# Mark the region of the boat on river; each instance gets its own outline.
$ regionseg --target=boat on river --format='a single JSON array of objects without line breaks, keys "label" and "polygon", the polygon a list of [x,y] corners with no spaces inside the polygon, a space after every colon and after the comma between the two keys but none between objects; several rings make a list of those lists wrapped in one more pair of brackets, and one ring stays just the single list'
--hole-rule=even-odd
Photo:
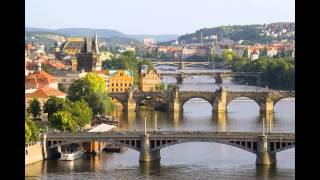
[{"label": "boat on river", "polygon": [[78,148],[74,149],[67,149],[65,152],[61,152],[61,156],[59,160],[66,161],[71,161],[79,158],[83,156],[84,155],[84,151],[82,149]]},{"label": "boat on river", "polygon": [[94,118],[94,124],[99,124],[104,123],[106,124],[118,126],[119,124],[119,119],[111,116],[103,115],[96,115]]},{"label": "boat on river", "polygon": [[119,146],[121,145],[112,144],[108,144],[108,146],[107,144],[103,150],[107,152],[124,152],[122,151],[127,150],[127,147]]}]

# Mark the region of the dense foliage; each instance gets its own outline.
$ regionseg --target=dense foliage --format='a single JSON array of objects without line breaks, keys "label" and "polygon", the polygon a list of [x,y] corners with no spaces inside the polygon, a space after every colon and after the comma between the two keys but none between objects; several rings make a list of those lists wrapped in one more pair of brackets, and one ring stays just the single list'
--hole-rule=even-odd
[{"label": "dense foliage", "polygon": [[59,111],[55,113],[50,117],[49,121],[52,127],[53,127],[63,132],[69,131],[74,132],[77,130],[76,122],[74,120],[71,113],[67,111]]},{"label": "dense foliage", "polygon": [[41,107],[40,102],[36,99],[32,99],[34,100],[29,101],[29,106],[27,108],[27,112],[31,114],[33,114],[31,115],[35,118],[39,116],[40,114],[41,116]]},{"label": "dense foliage", "polygon": [[233,72],[234,71],[257,72],[262,72],[264,73],[262,79],[268,86],[272,88],[291,89],[295,89],[295,60],[291,58],[262,58],[258,60],[251,62],[249,62],[248,58],[242,58],[238,59],[235,59],[232,63]]},{"label": "dense foliage", "polygon": [[66,103],[65,99],[59,98],[54,96],[50,96],[49,98],[43,106],[43,109],[44,113],[48,113],[48,118],[50,118],[52,114],[63,109],[65,107]]},{"label": "dense foliage", "polygon": [[[75,131],[76,129],[83,128],[86,124],[90,123],[93,115],[92,111],[87,102],[86,102],[82,99],[79,101],[72,102],[67,99],[63,99],[54,97],[50,97],[50,99],[46,102],[49,102],[46,107],[50,112],[49,121],[52,127],[53,127],[62,131]],[[60,112],[67,112],[70,114],[70,118],[69,115],[65,113],[60,114],[62,113]],[[61,113],[58,115],[56,113]]]},{"label": "dense foliage", "polygon": [[[229,38],[235,41],[244,40],[242,44],[264,43],[270,43],[274,40],[282,41],[280,40],[285,39],[289,37],[285,36],[280,36],[280,35],[276,37],[266,36],[261,36],[260,34],[262,29],[266,30],[270,28],[268,26],[260,25],[234,25],[232,26],[222,26],[210,28],[204,28],[199,30],[194,33],[184,35],[179,37],[178,40],[179,42],[183,41],[186,43],[198,43],[200,42],[201,32],[203,36],[203,37],[210,36],[214,36],[212,35],[218,36],[218,40],[221,37]],[[283,26],[288,31],[294,30],[294,23],[288,23]],[[208,42],[213,40],[210,40],[204,39],[204,42]],[[295,38],[290,36],[289,40],[290,39]],[[280,28],[276,28],[275,30],[282,29]]]},{"label": "dense foliage", "polygon": [[34,121],[30,120],[27,113],[25,115],[25,142],[28,143],[32,141],[34,142],[39,140],[39,130]]},{"label": "dense foliage", "polygon": [[97,75],[93,73],[88,73],[84,78],[76,80],[69,88],[68,90],[68,94],[67,98],[71,101],[76,102],[74,101],[79,101],[83,100],[88,103],[89,107],[93,110],[93,114],[109,114],[114,110],[114,106],[112,101],[110,97],[108,95],[106,89],[106,85],[103,79]]}]

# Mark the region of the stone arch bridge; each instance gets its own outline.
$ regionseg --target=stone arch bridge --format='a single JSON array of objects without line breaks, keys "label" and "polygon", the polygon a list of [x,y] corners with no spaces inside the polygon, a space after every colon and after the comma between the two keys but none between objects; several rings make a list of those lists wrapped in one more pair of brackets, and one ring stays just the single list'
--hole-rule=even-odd
[{"label": "stone arch bridge", "polygon": [[202,72],[200,71],[198,72],[158,72],[161,78],[162,77],[166,76],[169,77],[173,77],[177,80],[177,84],[181,84],[184,80],[185,78],[195,76],[208,76],[215,79],[215,83],[218,84],[222,84],[223,82],[223,78],[228,77],[248,77],[255,78],[256,80],[256,85],[259,86],[261,85],[261,78],[263,73],[259,72]]},{"label": "stone arch bridge", "polygon": [[[162,131],[144,132],[132,131],[130,132],[106,132],[102,133],[90,132],[66,133],[48,133],[43,135],[42,139],[44,146],[44,153],[48,152],[53,148],[73,143],[88,142],[93,141],[108,142],[133,149],[141,153],[139,160],[143,162],[156,160],[160,160],[160,149],[177,144],[192,142],[211,142],[220,143],[236,147],[247,151],[256,154],[256,164],[265,165],[274,164],[276,161],[276,153],[287,149],[295,147],[295,133],[270,133],[262,135],[261,133],[251,132],[224,132],[176,131]],[[48,157],[47,153],[44,157]]]},{"label": "stone arch bridge", "polygon": [[123,105],[123,110],[128,111],[133,111],[138,110],[139,104],[142,100],[147,98],[153,101],[161,100],[167,107],[168,111],[177,112],[183,111],[183,107],[184,103],[193,98],[200,98],[205,100],[212,105],[213,111],[219,113],[223,113],[227,112],[227,107],[230,102],[235,99],[239,97],[245,97],[249,98],[253,100],[259,105],[261,113],[272,113],[274,110],[274,105],[280,100],[284,98],[291,97],[295,97],[295,91],[228,91],[223,88],[221,88],[215,92],[211,91],[179,91],[177,87],[170,91],[166,91],[158,92],[154,91],[146,92],[134,91],[130,88],[127,92],[119,93],[109,93],[110,97],[119,101]]},{"label": "stone arch bridge", "polygon": [[156,66],[159,65],[168,65],[177,66],[179,70],[180,69],[184,69],[184,67],[199,66],[204,66],[208,68],[208,69],[221,68],[229,68],[232,66],[230,65],[229,65],[224,62],[201,61],[192,61],[194,62],[188,61],[152,61],[152,64]]}]

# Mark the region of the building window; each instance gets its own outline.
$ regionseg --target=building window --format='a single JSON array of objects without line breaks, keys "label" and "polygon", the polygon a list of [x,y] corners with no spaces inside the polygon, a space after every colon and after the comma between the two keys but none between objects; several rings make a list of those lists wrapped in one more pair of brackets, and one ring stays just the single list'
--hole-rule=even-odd
[{"label": "building window", "polygon": [[119,90],[122,91],[122,88]]},{"label": "building window", "polygon": [[122,83],[120,83],[120,86],[122,86]]},{"label": "building window", "polygon": [[114,88],[112,88],[112,92],[114,92]]},{"label": "building window", "polygon": [[112,83],[112,86],[114,86],[114,83]]},{"label": "building window", "polygon": [[118,83],[116,83],[116,86],[118,86]]},{"label": "building window", "polygon": [[116,91],[118,91],[118,88],[116,88]]},{"label": "building window", "polygon": [[127,86],[127,83],[125,83],[125,86]]},{"label": "building window", "polygon": [[28,155],[28,151],[27,148],[25,154]]}]

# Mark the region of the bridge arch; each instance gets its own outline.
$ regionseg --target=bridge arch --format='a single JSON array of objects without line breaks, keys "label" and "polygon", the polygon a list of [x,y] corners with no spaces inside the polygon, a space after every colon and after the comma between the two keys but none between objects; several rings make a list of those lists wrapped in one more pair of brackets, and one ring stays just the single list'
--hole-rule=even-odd
[{"label": "bridge arch", "polygon": [[168,98],[165,94],[160,93],[158,94],[146,94],[142,96],[136,97],[135,98],[136,103],[136,107],[139,108],[142,102],[145,101],[150,101],[144,103],[151,103],[152,107],[156,109],[164,109],[169,105]]},{"label": "bridge arch", "polygon": [[158,146],[152,149],[153,150],[159,150],[163,148],[164,148],[178,144],[186,143],[199,142],[210,142],[214,143],[223,144],[239,148],[246,151],[250,152],[254,154],[256,154],[256,149],[254,148],[249,148],[245,146],[240,145],[242,144],[233,143],[229,141],[217,140],[182,140],[180,141],[174,141],[170,143],[165,144],[160,146]]},{"label": "bridge arch", "polygon": [[[120,140],[94,140],[100,142],[105,142],[112,143],[118,145],[122,147],[126,147],[134,150],[140,152],[140,149],[138,147],[130,145],[130,144],[126,143],[126,140],[123,140],[123,142]],[[88,140],[78,140],[66,141],[52,145],[47,146],[51,149],[54,148],[57,148],[59,146],[70,145],[68,144],[79,143],[90,142],[95,139],[90,139]],[[51,141],[50,139],[48,142],[47,140],[47,144]],[[141,141],[140,142],[141,144]]]},{"label": "bridge arch", "polygon": [[185,103],[192,99],[200,99],[205,101],[209,103],[213,109],[212,103],[212,99],[210,99],[207,97],[198,95],[194,95],[186,98],[183,98],[180,103],[180,106],[183,107]]},{"label": "bridge arch", "polygon": [[280,101],[284,99],[290,99],[288,98],[295,99],[295,97],[293,96],[287,95],[285,96],[284,96],[276,98],[275,99],[273,102],[274,107],[279,101]]},{"label": "bridge arch", "polygon": [[216,77],[211,75],[186,75],[184,76],[183,77],[183,81],[184,83],[186,79],[189,79],[193,77],[208,77],[215,80],[214,81],[213,83],[216,83]]},{"label": "bridge arch", "polygon": [[259,110],[261,109],[260,105],[260,101],[251,96],[240,95],[238,96],[234,96],[227,98],[226,107],[227,109],[228,107],[232,101],[242,98],[248,98],[249,100],[253,100],[255,103],[259,108]]}]

